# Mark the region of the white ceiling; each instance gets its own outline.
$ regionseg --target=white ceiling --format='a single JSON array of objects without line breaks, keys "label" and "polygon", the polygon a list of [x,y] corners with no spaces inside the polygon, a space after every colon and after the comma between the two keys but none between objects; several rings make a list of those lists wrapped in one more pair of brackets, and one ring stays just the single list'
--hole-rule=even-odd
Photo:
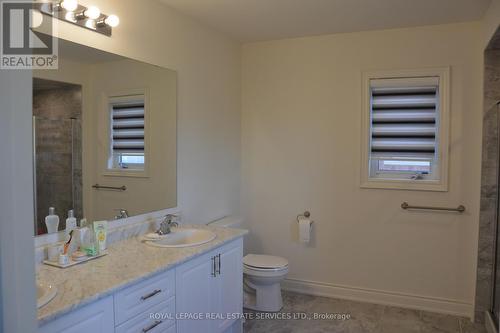
[{"label": "white ceiling", "polygon": [[171,7],[243,42],[247,42],[305,36],[336,33],[407,27],[469,21],[480,19],[492,0],[160,0]]}]

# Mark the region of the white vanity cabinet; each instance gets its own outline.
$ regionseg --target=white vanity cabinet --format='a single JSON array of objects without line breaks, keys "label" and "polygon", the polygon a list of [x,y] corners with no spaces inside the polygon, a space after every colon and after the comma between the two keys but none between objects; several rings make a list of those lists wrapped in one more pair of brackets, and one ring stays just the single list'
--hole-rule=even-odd
[{"label": "white vanity cabinet", "polygon": [[52,321],[40,327],[39,333],[60,333],[126,333],[139,332],[144,333],[175,332],[175,270],[169,270],[137,283],[99,301],[90,304]]},{"label": "white vanity cabinet", "polygon": [[211,250],[172,269],[155,275],[132,285],[100,300],[89,304],[49,322],[38,328],[39,333],[130,333],[134,332],[157,333],[238,333],[243,331],[241,317],[243,301],[242,270],[243,239],[239,238],[218,248]]},{"label": "white vanity cabinet", "polygon": [[242,238],[230,243],[182,265],[176,269],[176,309],[178,317],[177,322],[177,333],[191,333],[196,332],[213,333],[241,331],[241,321],[238,315],[242,313],[242,297],[243,293],[242,284]]}]

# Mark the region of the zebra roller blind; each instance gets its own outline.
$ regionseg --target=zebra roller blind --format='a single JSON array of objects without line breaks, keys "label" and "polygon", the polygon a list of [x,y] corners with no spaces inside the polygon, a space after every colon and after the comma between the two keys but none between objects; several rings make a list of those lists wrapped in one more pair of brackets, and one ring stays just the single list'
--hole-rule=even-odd
[{"label": "zebra roller blind", "polygon": [[439,113],[439,83],[438,78],[419,78],[415,80],[397,79],[376,79],[370,81],[371,95],[371,132],[370,149],[371,159],[433,159],[437,148]]},{"label": "zebra roller blind", "polygon": [[140,98],[136,98],[128,101],[116,101],[111,103],[112,131],[112,145],[113,155],[126,153],[137,154],[144,154],[144,120],[145,116],[144,107],[144,97]]}]

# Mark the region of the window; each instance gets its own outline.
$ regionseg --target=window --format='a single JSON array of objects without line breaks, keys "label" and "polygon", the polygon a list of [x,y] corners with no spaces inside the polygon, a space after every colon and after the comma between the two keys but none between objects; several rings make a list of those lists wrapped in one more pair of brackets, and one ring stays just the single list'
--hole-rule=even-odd
[{"label": "window", "polygon": [[377,73],[373,75],[368,74],[365,78],[366,100],[366,106],[364,112],[366,145],[363,160],[365,164],[362,177],[364,187],[415,189],[432,190],[446,190],[447,144],[447,85],[447,70],[437,70],[433,72],[427,71],[420,73],[413,71],[409,73]]},{"label": "window", "polygon": [[136,95],[132,96],[126,96],[112,97],[109,99],[110,119],[110,153],[108,161],[108,169],[114,169],[136,171],[144,171],[145,167],[145,108],[144,95]]}]

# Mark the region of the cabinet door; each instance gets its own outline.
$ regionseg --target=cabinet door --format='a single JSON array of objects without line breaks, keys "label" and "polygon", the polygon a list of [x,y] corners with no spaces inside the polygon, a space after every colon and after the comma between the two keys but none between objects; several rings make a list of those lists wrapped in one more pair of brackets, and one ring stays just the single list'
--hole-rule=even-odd
[{"label": "cabinet door", "polygon": [[114,331],[113,297],[111,296],[88,305],[63,316],[40,327],[38,331],[40,333],[57,333],[61,332],[68,333],[109,333]]},{"label": "cabinet door", "polygon": [[218,255],[220,255],[220,261],[218,269],[221,273],[217,275],[217,287],[213,289],[218,291],[216,298],[217,306],[217,312],[222,316],[216,322],[216,332],[223,332],[227,329],[237,320],[239,320],[243,310],[243,286],[242,257],[243,253],[242,246],[242,238],[218,249]]},{"label": "cabinet door", "polygon": [[[213,321],[205,317],[209,313],[214,312],[214,295],[215,291],[213,286],[216,279],[213,275],[214,270],[213,253],[209,253],[198,258],[192,260],[176,268],[176,293],[177,333],[194,333],[201,332],[208,333],[213,332]],[[194,316],[202,316],[198,319]]]}]

